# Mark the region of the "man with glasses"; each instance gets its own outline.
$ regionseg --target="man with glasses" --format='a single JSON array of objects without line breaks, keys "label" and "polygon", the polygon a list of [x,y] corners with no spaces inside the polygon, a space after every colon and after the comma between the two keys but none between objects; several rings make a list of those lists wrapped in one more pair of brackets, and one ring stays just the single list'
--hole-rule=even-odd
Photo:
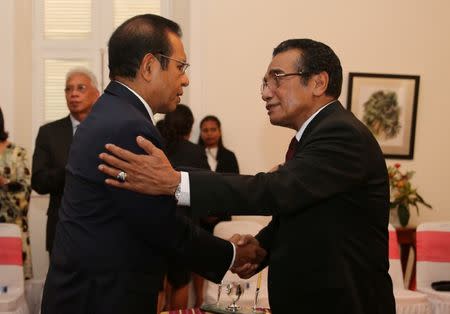
[{"label": "man with glasses", "polygon": [[70,114],[66,117],[44,125],[40,127],[36,140],[32,166],[32,176],[31,181],[32,187],[38,194],[50,194],[49,206],[47,212],[46,239],[46,249],[51,255],[56,225],[58,221],[58,213],[64,188],[65,168],[67,162],[69,150],[73,136],[79,124],[86,118],[90,111],[92,106],[99,96],[98,85],[95,75],[87,69],[81,67],[70,70],[66,75],[66,86],[64,90],[66,101]]},{"label": "man with glasses", "polygon": [[149,155],[137,155],[113,145],[107,145],[108,150],[119,158],[106,154],[100,156],[111,166],[101,165],[100,170],[115,177],[121,169],[128,173],[127,182],[107,179],[110,185],[153,195],[185,195],[178,203],[191,206],[194,215],[207,214],[209,209],[228,210],[232,213],[258,214],[267,209],[273,214],[272,222],[255,237],[241,236],[241,243],[259,243],[269,254],[258,270],[246,266],[233,268],[242,278],[249,278],[264,266],[269,265],[268,285],[270,306],[274,314],[291,313],[367,313],[388,314],[395,313],[392,283],[388,273],[388,243],[389,185],[385,162],[380,147],[368,129],[349,111],[345,110],[338,100],[341,92],[342,72],[340,61],[331,48],[322,43],[308,39],[291,39],[283,42],[274,49],[273,58],[263,79],[261,91],[271,124],[293,129],[297,132],[289,146],[285,163],[273,172],[248,176],[200,172],[179,172],[172,169],[164,154],[151,143],[138,136],[137,142]]},{"label": "man with glasses", "polygon": [[[230,242],[215,237],[193,225],[183,216],[175,216],[176,199],[172,196],[153,197],[108,186],[104,183],[106,176],[98,171],[98,155],[103,151],[106,143],[116,143],[136,153],[143,153],[134,140],[139,133],[162,147],[162,138],[154,125],[153,114],[173,111],[179,102],[184,88],[190,83],[185,72],[188,65],[181,37],[181,30],[177,24],[160,16],[148,14],[134,17],[126,21],[115,30],[108,43],[110,82],[87,118],[78,128],[71,147],[67,166],[64,192],[49,269],[43,293],[42,314],[73,313],[118,314],[156,313],[157,297],[169,259],[176,259],[208,279],[219,282],[228,269],[249,262],[256,264],[265,256],[265,251],[255,244],[236,247]],[[116,178],[126,181],[126,173],[122,172]]]}]

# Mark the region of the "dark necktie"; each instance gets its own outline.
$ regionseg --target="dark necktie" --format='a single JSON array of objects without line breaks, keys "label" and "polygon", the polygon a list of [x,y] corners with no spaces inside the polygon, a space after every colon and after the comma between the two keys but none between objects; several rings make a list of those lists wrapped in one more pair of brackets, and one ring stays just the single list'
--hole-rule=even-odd
[{"label": "dark necktie", "polygon": [[285,161],[289,161],[290,160],[294,157],[296,146],[298,142],[295,136],[294,136],[291,141],[289,145],[289,147],[286,153],[285,160]]}]

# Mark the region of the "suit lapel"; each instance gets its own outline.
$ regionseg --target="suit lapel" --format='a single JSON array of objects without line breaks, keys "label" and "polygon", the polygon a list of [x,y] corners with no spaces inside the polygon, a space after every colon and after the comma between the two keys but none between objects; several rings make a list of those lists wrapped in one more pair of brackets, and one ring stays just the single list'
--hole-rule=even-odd
[{"label": "suit lapel", "polygon": [[65,153],[66,159],[64,163],[68,162],[67,161],[67,156],[69,155],[70,145],[72,144],[73,136],[73,131],[72,120],[70,120],[70,115],[69,115],[65,118],[64,118],[61,130],[62,141],[57,145],[62,145],[66,154]]},{"label": "suit lapel", "polygon": [[314,129],[317,128],[324,119],[338,110],[345,110],[342,106],[340,102],[336,100],[321,111],[320,111],[314,119],[309,123],[304,132],[296,148],[296,152],[300,151],[303,147],[305,141]]},{"label": "suit lapel", "polygon": [[63,136],[63,141],[64,145],[67,145],[67,150],[68,150],[72,142],[73,136],[73,128],[72,123],[70,117],[70,115],[69,115],[62,121],[64,121],[63,128],[61,131]]}]

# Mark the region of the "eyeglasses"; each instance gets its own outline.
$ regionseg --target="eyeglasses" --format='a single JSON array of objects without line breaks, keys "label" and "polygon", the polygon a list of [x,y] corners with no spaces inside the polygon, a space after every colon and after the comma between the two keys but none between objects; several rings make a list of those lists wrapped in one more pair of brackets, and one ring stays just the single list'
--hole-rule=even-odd
[{"label": "eyeglasses", "polygon": [[300,72],[284,73],[270,73],[268,77],[263,79],[261,87],[261,93],[263,93],[265,88],[267,87],[268,88],[272,91],[280,87],[280,80],[283,78],[291,76],[302,76],[307,74],[307,72],[301,71]]},{"label": "eyeglasses", "polygon": [[88,86],[84,84],[78,84],[80,85],[72,86],[66,86],[64,90],[66,94],[69,94],[75,91],[76,91],[83,94],[84,93],[87,91]]},{"label": "eyeglasses", "polygon": [[159,54],[160,56],[170,60],[172,60],[178,63],[177,69],[178,68],[180,72],[184,74],[187,69],[190,65],[190,64],[184,61],[174,58],[161,54]]}]

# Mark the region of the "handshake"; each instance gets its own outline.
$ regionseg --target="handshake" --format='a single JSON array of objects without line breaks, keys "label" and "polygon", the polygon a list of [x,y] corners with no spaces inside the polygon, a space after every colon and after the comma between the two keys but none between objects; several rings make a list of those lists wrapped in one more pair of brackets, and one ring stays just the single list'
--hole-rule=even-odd
[{"label": "handshake", "polygon": [[233,264],[230,270],[235,273],[240,277],[244,279],[247,279],[253,276],[257,271],[261,263],[264,259],[268,253],[264,249],[260,247],[258,240],[251,235],[245,235],[235,234],[228,240],[235,245],[236,249],[235,259]]}]

